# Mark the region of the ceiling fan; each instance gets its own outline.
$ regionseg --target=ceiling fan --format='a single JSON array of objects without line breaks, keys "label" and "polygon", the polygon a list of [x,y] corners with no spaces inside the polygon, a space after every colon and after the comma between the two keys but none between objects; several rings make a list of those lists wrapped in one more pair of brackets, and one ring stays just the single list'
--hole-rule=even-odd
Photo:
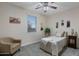
[{"label": "ceiling fan", "polygon": [[54,2],[40,2],[36,7],[35,9],[38,9],[43,8],[44,12],[47,12],[48,8],[54,9],[58,9],[56,8],[58,7],[54,6],[53,5]]}]

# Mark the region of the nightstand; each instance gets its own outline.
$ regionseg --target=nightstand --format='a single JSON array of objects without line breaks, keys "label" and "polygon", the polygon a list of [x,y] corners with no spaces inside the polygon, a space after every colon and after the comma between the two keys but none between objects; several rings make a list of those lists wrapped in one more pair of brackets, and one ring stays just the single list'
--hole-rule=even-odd
[{"label": "nightstand", "polygon": [[76,46],[77,42],[76,44],[77,40],[77,36],[75,36],[69,35],[68,38],[68,47],[75,48],[76,50],[77,46],[76,48],[77,44]]}]

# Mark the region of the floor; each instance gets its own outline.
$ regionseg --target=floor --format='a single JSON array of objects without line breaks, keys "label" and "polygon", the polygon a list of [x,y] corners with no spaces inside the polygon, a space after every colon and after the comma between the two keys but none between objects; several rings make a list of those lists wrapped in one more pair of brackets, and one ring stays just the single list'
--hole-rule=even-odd
[{"label": "floor", "polygon": [[[45,52],[40,49],[40,43],[36,43],[34,44],[22,47],[20,51],[19,51],[13,56],[51,56],[51,55]],[[79,56],[79,49],[67,48],[62,54],[62,56]]]}]

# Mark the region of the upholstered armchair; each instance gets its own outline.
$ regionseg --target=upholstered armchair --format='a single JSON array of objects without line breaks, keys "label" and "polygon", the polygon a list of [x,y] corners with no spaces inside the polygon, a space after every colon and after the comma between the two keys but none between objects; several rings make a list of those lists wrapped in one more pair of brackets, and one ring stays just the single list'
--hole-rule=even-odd
[{"label": "upholstered armchair", "polygon": [[6,38],[0,38],[0,54],[6,54],[13,55],[16,51],[20,49],[21,45],[21,40],[8,37],[4,37]]}]

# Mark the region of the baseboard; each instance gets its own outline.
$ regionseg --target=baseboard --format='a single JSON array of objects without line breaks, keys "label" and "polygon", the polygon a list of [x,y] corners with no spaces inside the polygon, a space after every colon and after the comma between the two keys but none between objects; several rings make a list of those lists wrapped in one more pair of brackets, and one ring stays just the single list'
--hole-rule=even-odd
[{"label": "baseboard", "polygon": [[31,42],[27,44],[26,43],[21,45],[23,48],[23,46],[27,46],[32,44],[40,42],[41,41],[34,41],[36,42]]}]

